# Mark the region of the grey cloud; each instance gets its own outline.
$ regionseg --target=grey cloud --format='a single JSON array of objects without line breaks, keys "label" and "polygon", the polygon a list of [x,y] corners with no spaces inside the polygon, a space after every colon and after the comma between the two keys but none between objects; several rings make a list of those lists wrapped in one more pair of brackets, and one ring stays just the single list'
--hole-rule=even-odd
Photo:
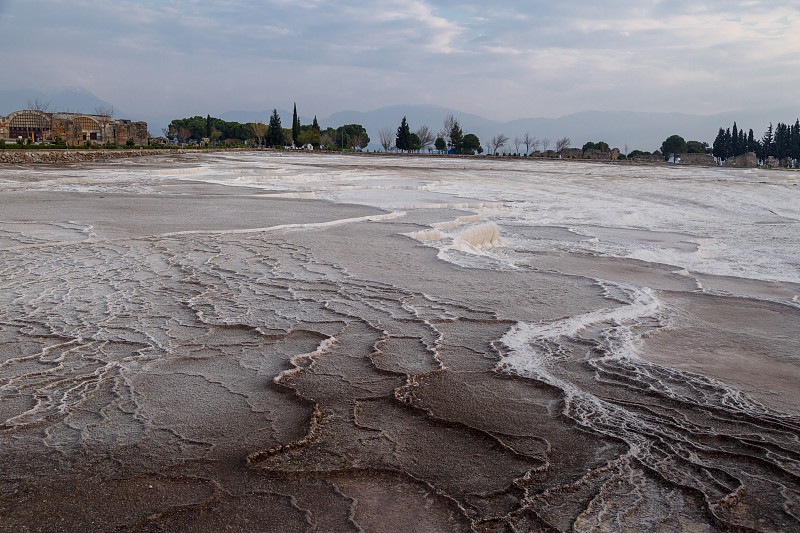
[{"label": "grey cloud", "polygon": [[15,23],[3,29],[5,40],[30,43],[13,55],[0,56],[0,67],[18,73],[14,81],[25,85],[81,85],[129,110],[160,105],[168,109],[202,107],[219,109],[285,107],[301,97],[322,113],[347,108],[373,108],[389,104],[423,102],[455,106],[501,119],[565,113],[587,109],[684,110],[707,113],[749,105],[752,93],[768,94],[773,100],[789,102],[800,79],[797,56],[783,53],[774,43],[782,41],[784,49],[797,50],[800,42],[793,32],[800,22],[800,9],[793,1],[763,2],[724,0],[712,3],[681,0],[578,2],[502,1],[494,3],[410,0],[403,3],[364,0],[334,3],[320,0],[255,2],[161,1],[61,0],[10,3],[0,0],[4,20],[14,17]]}]

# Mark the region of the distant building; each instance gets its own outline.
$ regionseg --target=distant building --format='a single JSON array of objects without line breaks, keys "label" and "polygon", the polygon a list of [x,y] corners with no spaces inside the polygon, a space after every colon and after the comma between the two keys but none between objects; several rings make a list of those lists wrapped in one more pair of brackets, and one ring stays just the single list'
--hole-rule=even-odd
[{"label": "distant building", "polygon": [[35,110],[20,110],[5,116],[0,116],[0,139],[13,142],[20,140],[31,139],[35,142],[54,142],[59,140],[73,146],[82,145],[88,142],[96,144],[114,143],[124,144],[131,140],[137,145],[144,145],[148,143],[149,136],[146,122],[135,122],[125,119],[117,119],[109,116],[71,113],[47,113]]}]

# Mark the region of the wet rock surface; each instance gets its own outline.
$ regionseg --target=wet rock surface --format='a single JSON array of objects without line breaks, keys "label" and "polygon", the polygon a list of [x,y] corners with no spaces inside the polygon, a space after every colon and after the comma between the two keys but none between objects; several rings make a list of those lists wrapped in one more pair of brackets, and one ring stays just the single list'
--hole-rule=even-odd
[{"label": "wet rock surface", "polygon": [[[522,251],[511,269],[505,255],[464,255],[458,265],[407,233],[471,213],[445,206],[392,211],[368,206],[273,197],[261,190],[118,176],[110,181],[54,192],[31,186],[33,176],[0,190],[5,209],[0,225],[0,531],[790,531],[800,527],[800,414],[791,381],[798,371],[798,307],[792,304],[793,284],[775,281],[773,300],[762,298],[764,282],[737,277],[737,294],[699,291],[697,280],[659,263],[604,257],[595,262],[575,252]],[[736,372],[737,357],[748,361],[747,373]],[[512,233],[499,219],[501,238]],[[667,234],[670,247],[683,238]],[[540,234],[562,235],[555,226]]]}]

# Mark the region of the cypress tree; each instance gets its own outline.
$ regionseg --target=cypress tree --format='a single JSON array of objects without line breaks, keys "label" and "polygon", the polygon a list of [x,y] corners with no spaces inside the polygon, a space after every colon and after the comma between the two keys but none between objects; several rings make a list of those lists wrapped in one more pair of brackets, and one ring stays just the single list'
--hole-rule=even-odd
[{"label": "cypress tree", "polygon": [[274,109],[270,120],[266,137],[266,145],[274,147],[283,145],[283,134],[280,117],[279,116],[276,109]]},{"label": "cypress tree", "polygon": [[297,114],[296,103],[294,105],[293,115],[292,134],[293,143],[296,147],[300,146],[299,138],[300,132],[300,122]]},{"label": "cypress tree", "polygon": [[735,157],[736,156],[740,155],[739,146],[738,147],[739,139],[739,134],[736,122],[734,121],[731,134],[731,138],[732,142],[731,146],[732,150],[731,151],[731,155]]},{"label": "cypress tree", "polygon": [[316,141],[316,143],[312,143],[315,148],[319,148],[321,133],[317,118],[315,114],[312,124],[312,132],[314,135],[313,137]]},{"label": "cypress tree", "polygon": [[734,149],[733,148],[732,136],[731,129],[727,128],[725,134],[725,160],[733,156]]},{"label": "cypress tree", "polygon": [[411,148],[411,138],[410,129],[404,116],[399,127],[397,131],[396,138],[396,146],[398,150],[410,152]]},{"label": "cypress tree", "polygon": [[796,124],[792,127],[791,136],[791,146],[790,157],[795,161],[795,165],[800,159],[800,119],[796,119]]},{"label": "cypress tree", "polygon": [[762,159],[765,160],[770,156],[774,156],[774,147],[773,126],[771,122],[768,129],[764,134],[762,138]]},{"label": "cypress tree", "polygon": [[720,127],[717,135],[713,143],[712,154],[714,157],[720,160],[725,160],[725,133],[724,129]]},{"label": "cypress tree", "polygon": [[209,138],[211,137],[211,133],[212,127],[210,114],[208,114],[206,120],[206,133],[205,137]]},{"label": "cypress tree", "polygon": [[774,145],[775,145],[774,154],[779,161],[781,165],[784,165],[789,156],[791,144],[791,140],[788,125],[779,122],[775,130]]},{"label": "cypress tree", "polygon": [[450,131],[450,144],[451,148],[456,154],[460,154],[462,152],[463,144],[463,132],[458,122],[454,121],[453,125]]}]

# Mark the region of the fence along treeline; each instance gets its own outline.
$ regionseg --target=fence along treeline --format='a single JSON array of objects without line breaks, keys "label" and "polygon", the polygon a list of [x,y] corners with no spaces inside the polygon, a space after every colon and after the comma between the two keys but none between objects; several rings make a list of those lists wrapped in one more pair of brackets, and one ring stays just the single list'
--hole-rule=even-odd
[{"label": "fence along treeline", "polygon": [[755,138],[752,128],[746,135],[743,129],[738,129],[735,121],[732,128],[725,129],[721,127],[713,144],[712,155],[718,159],[723,160],[745,154],[753,151],[761,162],[766,162],[769,157],[775,158],[780,166],[797,166],[800,159],[800,118],[792,126],[780,122],[774,129],[772,123],[760,139]]}]

